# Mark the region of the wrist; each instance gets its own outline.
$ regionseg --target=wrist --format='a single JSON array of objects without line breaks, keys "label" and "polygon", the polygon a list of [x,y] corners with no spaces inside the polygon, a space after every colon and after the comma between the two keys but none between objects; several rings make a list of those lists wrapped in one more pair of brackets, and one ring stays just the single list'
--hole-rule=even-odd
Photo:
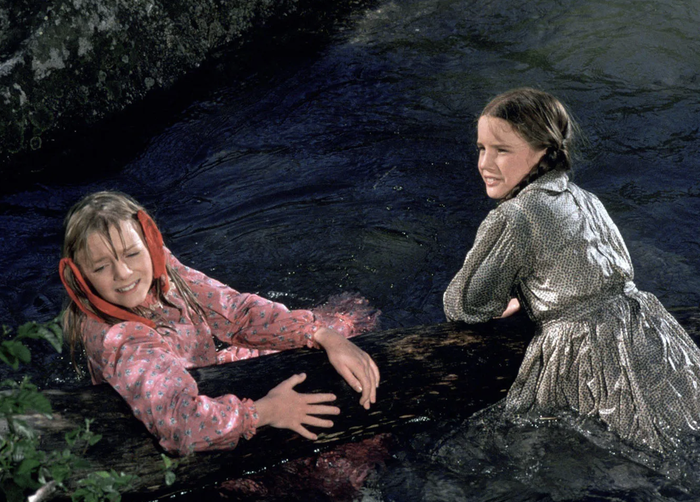
[{"label": "wrist", "polygon": [[242,436],[246,439],[251,439],[256,434],[258,426],[261,426],[259,418],[259,414],[255,402],[248,398],[244,398],[241,403],[246,410],[242,412],[245,419],[245,424]]},{"label": "wrist", "polygon": [[253,403],[257,413],[258,418],[256,426],[258,428],[265,426],[270,424],[271,420],[270,405],[270,401],[267,397],[263,397]]},{"label": "wrist", "polygon": [[338,332],[332,329],[323,327],[319,329],[314,333],[313,337],[315,343],[325,349],[338,337],[342,337]]}]

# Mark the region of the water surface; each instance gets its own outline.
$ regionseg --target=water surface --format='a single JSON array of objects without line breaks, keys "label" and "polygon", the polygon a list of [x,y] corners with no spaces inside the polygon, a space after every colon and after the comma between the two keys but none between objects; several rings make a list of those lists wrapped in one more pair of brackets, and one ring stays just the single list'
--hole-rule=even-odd
[{"label": "water surface", "polygon": [[[697,306],[700,299],[700,141],[700,41],[697,37],[700,5],[686,0],[535,0],[530,2],[453,0],[383,1],[357,15],[322,46],[298,52],[269,53],[240,73],[229,69],[216,81],[192,85],[192,99],[171,112],[145,145],[115,158],[113,151],[123,131],[112,129],[111,158],[97,158],[90,176],[48,176],[3,192],[1,199],[0,320],[9,325],[56,316],[64,300],[56,270],[63,214],[81,195],[101,188],[127,191],[152,210],[170,248],[184,262],[243,291],[259,292],[295,307],[313,305],[342,290],[360,292],[382,310],[385,328],[443,321],[441,295],[473,241],[476,228],[493,205],[485,196],[476,171],[475,118],[490,96],[523,85],[539,87],[561,97],[577,118],[586,136],[575,171],[575,182],[600,196],[626,239],[635,267],[638,288],[653,292],[668,308]],[[646,464],[619,459],[614,442],[592,447],[566,427],[549,435],[516,428],[503,433],[492,427],[495,447],[470,438],[459,452],[460,459],[495,457],[474,467],[470,478],[464,470],[431,455],[413,470],[409,444],[403,458],[366,497],[390,500],[629,500],[689,500],[688,487]],[[395,469],[408,471],[412,480],[433,478],[437,492],[409,492]],[[70,378],[65,360],[47,357],[53,362],[43,381],[58,383]],[[572,466],[547,477],[549,449],[561,450]],[[584,467],[608,476],[602,487],[574,485]],[[521,469],[531,447],[540,461]],[[468,436],[473,428],[459,426],[454,433]]]}]

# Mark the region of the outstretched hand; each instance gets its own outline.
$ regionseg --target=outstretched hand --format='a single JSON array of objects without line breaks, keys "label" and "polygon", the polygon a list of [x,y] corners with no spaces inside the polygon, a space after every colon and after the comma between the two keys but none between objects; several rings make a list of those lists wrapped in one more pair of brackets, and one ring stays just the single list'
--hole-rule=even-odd
[{"label": "outstretched hand", "polygon": [[337,415],[341,412],[338,407],[322,404],[336,400],[336,396],[332,394],[307,394],[297,393],[293,388],[306,379],[306,374],[302,373],[294,375],[270,390],[266,396],[256,401],[255,406],[259,417],[258,426],[271,425],[272,427],[288,429],[293,431],[308,439],[313,440],[317,439],[317,435],[309,431],[304,425],[326,428],[333,427],[333,421],[320,418],[314,415]]},{"label": "outstretched hand", "polygon": [[377,365],[369,355],[336,331],[328,328],[321,328],[314,335],[315,341],[325,350],[332,365],[351,387],[361,394],[360,403],[365,409],[369,409],[371,404],[376,403],[376,390],[379,384],[380,376]]}]

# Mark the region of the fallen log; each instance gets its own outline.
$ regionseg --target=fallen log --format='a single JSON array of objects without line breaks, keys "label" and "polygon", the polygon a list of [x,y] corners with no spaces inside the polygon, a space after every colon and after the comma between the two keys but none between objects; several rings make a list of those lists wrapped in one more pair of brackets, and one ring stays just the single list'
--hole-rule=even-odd
[{"label": "fallen log", "polygon": [[[503,397],[515,377],[526,346],[534,331],[533,325],[522,315],[478,325],[452,323],[382,331],[357,337],[353,340],[376,360],[382,374],[377,403],[368,411],[358,405],[358,396],[337,374],[321,351],[299,349],[230,364],[192,370],[202,394],[214,396],[230,393],[255,399],[262,397],[275,385],[295,373],[307,372],[307,380],[296,388],[301,392],[333,392],[342,411],[333,428],[321,431],[317,441],[311,442],[287,430],[263,428],[249,441],[243,441],[232,451],[199,453],[179,459],[175,485],[165,486],[161,448],[116,392],[106,385],[68,390],[48,390],[43,393],[50,399],[54,412],[53,419],[32,415],[27,420],[41,433],[41,445],[47,451],[64,448],[64,434],[82,424],[87,416],[95,419],[91,429],[103,436],[99,443],[87,450],[85,456],[94,471],[111,469],[140,477],[128,490],[129,500],[153,499],[247,474],[295,458],[311,455],[333,445],[354,441],[380,433],[400,430],[450,418],[463,418]],[[697,340],[700,317],[697,310],[674,312]],[[66,483],[71,487],[88,469]]]}]

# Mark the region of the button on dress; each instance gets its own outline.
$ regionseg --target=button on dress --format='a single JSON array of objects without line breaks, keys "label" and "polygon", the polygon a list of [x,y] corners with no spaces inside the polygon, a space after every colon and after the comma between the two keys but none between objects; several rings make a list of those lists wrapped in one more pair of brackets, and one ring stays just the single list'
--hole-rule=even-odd
[{"label": "button on dress", "polygon": [[633,269],[629,254],[620,233],[597,197],[573,184],[563,171],[553,171],[532,182],[514,198],[504,202],[489,213],[478,229],[474,245],[467,255],[464,264],[443,294],[446,318],[471,323],[485,322],[501,314],[512,296],[517,295],[523,308],[539,327],[528,347],[518,374],[506,397],[506,410],[515,414],[538,413],[554,409],[569,408],[587,416],[597,417],[628,443],[661,451],[673,448],[680,435],[697,431],[700,426],[700,350],[685,331],[652,294],[638,291],[633,282]]}]

